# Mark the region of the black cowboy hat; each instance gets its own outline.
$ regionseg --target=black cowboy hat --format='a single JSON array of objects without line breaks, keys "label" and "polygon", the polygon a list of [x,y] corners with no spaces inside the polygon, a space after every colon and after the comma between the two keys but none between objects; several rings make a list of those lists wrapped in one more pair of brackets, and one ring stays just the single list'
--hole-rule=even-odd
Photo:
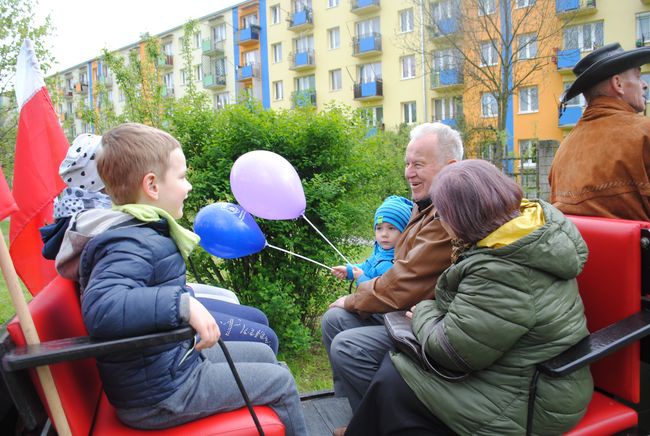
[{"label": "black cowboy hat", "polygon": [[650,62],[650,47],[643,47],[627,51],[623,50],[619,43],[611,43],[597,49],[580,60],[573,69],[576,79],[574,83],[565,91],[561,99],[561,104],[573,98],[600,82],[626,70],[637,67]]}]

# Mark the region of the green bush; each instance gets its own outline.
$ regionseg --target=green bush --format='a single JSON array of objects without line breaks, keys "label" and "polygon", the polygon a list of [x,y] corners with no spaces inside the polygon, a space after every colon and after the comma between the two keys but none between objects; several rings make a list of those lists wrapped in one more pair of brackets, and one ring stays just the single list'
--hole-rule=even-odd
[{"label": "green bush", "polygon": [[[244,153],[254,150],[270,150],[283,156],[293,165],[301,178],[307,202],[305,216],[353,262],[361,262],[358,238],[372,239],[372,219],[375,209],[384,197],[393,194],[406,194],[403,172],[404,135],[397,134],[365,136],[367,131],[362,119],[346,108],[335,107],[319,112],[309,108],[286,111],[265,110],[253,102],[230,106],[215,114],[204,102],[180,102],[172,113],[170,126],[173,134],[182,142],[188,161],[189,175],[193,189],[186,203],[186,225],[190,225],[199,208],[217,201],[236,202],[230,190],[229,174],[234,161]],[[267,247],[259,253],[239,259],[227,260],[212,258],[201,250],[193,255],[200,281],[217,284],[235,291],[242,302],[259,308],[266,313],[279,336],[282,349],[286,351],[304,350],[313,339],[319,317],[336,297],[347,292],[347,283],[336,281],[328,271],[313,264]],[[275,221],[256,219],[269,243],[330,265],[345,263],[324,240],[303,220]]]}]

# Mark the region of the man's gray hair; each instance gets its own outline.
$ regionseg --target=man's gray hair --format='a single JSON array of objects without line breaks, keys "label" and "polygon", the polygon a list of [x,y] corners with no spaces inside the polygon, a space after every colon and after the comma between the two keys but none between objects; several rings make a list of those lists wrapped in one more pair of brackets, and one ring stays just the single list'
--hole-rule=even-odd
[{"label": "man's gray hair", "polygon": [[413,141],[428,135],[435,134],[438,140],[438,144],[440,148],[441,156],[445,161],[452,160],[461,161],[463,156],[463,146],[461,137],[459,132],[444,124],[437,122],[431,123],[423,123],[413,128],[410,132],[410,140]]}]

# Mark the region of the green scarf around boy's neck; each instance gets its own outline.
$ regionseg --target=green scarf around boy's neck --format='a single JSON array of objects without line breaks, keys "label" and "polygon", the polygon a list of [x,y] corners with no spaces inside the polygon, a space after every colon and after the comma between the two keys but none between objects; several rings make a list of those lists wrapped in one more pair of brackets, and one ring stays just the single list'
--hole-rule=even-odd
[{"label": "green scarf around boy's neck", "polygon": [[187,260],[191,252],[200,241],[200,237],[196,234],[178,224],[174,218],[166,211],[160,208],[154,206],[142,204],[128,204],[124,205],[114,205],[113,210],[126,213],[143,222],[155,222],[164,219],[168,222],[170,234],[177,246],[184,259]]}]

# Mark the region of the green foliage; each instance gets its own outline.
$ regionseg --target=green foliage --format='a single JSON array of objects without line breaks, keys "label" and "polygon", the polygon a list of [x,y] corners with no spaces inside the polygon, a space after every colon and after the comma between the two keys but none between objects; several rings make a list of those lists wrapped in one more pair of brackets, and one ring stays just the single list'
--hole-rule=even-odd
[{"label": "green foliage", "polygon": [[[397,147],[391,142],[399,136],[380,134],[365,138],[366,129],[360,118],[345,108],[333,107],[317,113],[313,108],[284,111],[263,110],[254,100],[244,104],[232,105],[215,114],[206,105],[179,104],[172,117],[171,132],[182,142],[188,161],[190,180],[194,188],[185,206],[187,226],[201,207],[216,201],[236,202],[230,191],[229,174],[234,161],[244,153],[254,150],[271,150],[283,156],[292,163],[301,178],[307,201],[305,216],[352,261],[359,262],[363,247],[353,241],[372,238],[372,217],[377,206],[386,195],[406,193],[402,170],[404,141]],[[243,303],[258,307],[266,313],[280,338],[281,345],[285,351],[305,349],[313,339],[320,316],[337,296],[347,291],[348,283],[336,281],[326,269],[266,247],[262,252],[241,259],[223,260],[214,259],[203,252],[194,255],[200,281],[217,284],[236,291]],[[291,221],[273,221],[258,219],[258,223],[270,244],[295,252],[329,265],[344,263],[327,243],[302,219]]]},{"label": "green foliage", "polygon": [[0,163],[6,176],[10,181],[13,170],[14,148],[16,137],[18,115],[12,79],[14,77],[17,58],[24,40],[27,36],[32,40],[37,58],[43,71],[47,71],[54,60],[45,44],[45,39],[52,30],[51,20],[49,16],[41,23],[36,23],[34,11],[38,2],[34,0],[0,0]]}]

